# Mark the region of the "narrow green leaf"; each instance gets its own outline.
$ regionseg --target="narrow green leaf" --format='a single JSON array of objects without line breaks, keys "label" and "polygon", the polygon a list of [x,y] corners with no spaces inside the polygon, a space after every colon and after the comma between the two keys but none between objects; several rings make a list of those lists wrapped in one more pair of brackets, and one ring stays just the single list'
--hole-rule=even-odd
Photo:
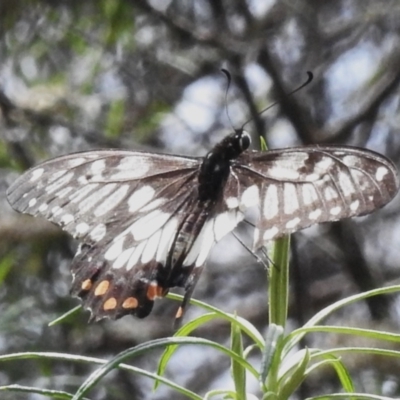
[{"label": "narrow green leaf", "polygon": [[[282,340],[283,335],[284,331],[283,327],[275,324],[271,324],[268,328],[266,339],[265,346],[262,357],[260,376],[260,382],[263,386],[267,379],[270,369],[272,363],[277,353],[277,349]],[[279,366],[279,353],[276,359]]]},{"label": "narrow green leaf", "polygon": [[77,306],[65,313],[59,317],[58,317],[52,321],[48,324],[49,327],[54,326],[68,319],[73,315],[77,313],[77,312],[83,308],[81,307],[83,306],[79,305]]},{"label": "narrow green leaf", "polygon": [[314,326],[330,315],[337,310],[342,308],[345,306],[370,297],[383,294],[388,294],[400,291],[400,285],[394,285],[383,288],[375,289],[359,294],[354,295],[338,301],[325,308],[319,312],[306,323],[301,329],[294,331],[286,337],[285,341],[285,345],[284,354],[288,353],[304,336],[308,332],[308,328]]},{"label": "narrow green leaf", "polygon": [[[73,398],[73,400],[81,400],[84,394],[85,394],[90,390],[109,372],[113,369],[117,368],[119,364],[129,358],[140,356],[147,353],[151,350],[171,345],[185,345],[189,344],[204,345],[212,347],[218,350],[242,364],[246,369],[258,379],[258,374],[254,367],[229,349],[215,342],[209,340],[198,338],[175,337],[171,338],[158,339],[138,345],[132,348],[125,350],[95,371],[92,373],[80,387]],[[190,397],[196,400],[200,400],[199,396],[193,393],[192,393]],[[184,388],[177,389],[181,392]]]},{"label": "narrow green leaf", "polygon": [[305,349],[303,358],[301,362],[288,377],[284,378],[279,391],[278,398],[281,400],[285,400],[289,398],[295,391],[305,378],[306,374],[306,369],[309,363],[310,359],[310,352],[306,349]]},{"label": "narrow green leaf", "polygon": [[[236,392],[236,400],[246,400],[246,371],[242,364],[231,358],[231,370]],[[236,354],[243,359],[243,345],[241,329],[239,324],[235,323],[231,323],[231,350]]]},{"label": "narrow green leaf", "polygon": [[[0,386],[0,391],[18,392],[23,393],[37,394],[54,399],[71,399],[73,396],[73,394],[66,392],[62,391],[45,389],[34,387],[23,386],[15,384],[14,385]],[[85,397],[81,400],[90,400]]]},{"label": "narrow green leaf", "polygon": [[[354,393],[354,385],[350,374],[345,365],[340,358],[333,354],[329,353],[325,353],[324,358],[326,359],[322,362],[313,364],[306,372],[306,377],[314,370],[319,368],[323,365],[327,364],[333,367],[340,381],[345,392],[350,393]],[[311,359],[314,357],[312,355]]]}]

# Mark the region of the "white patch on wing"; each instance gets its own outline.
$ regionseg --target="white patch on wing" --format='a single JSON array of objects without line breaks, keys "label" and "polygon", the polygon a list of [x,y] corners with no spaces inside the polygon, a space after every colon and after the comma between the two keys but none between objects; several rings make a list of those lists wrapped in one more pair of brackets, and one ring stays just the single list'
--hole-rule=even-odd
[{"label": "white patch on wing", "polygon": [[134,222],[129,229],[135,240],[138,241],[149,238],[152,235],[165,224],[170,217],[170,213],[165,213],[159,210],[155,210]]},{"label": "white patch on wing", "polygon": [[84,235],[89,229],[90,228],[88,224],[84,222],[82,222],[77,225],[76,224],[75,230],[75,234],[79,236]]},{"label": "white patch on wing", "polygon": [[63,211],[61,207],[57,206],[56,206],[52,208],[51,212],[53,216],[56,216],[62,213]]},{"label": "white patch on wing", "polygon": [[48,208],[48,204],[46,203],[42,203],[44,204],[41,204],[38,210],[39,212],[43,212],[47,210]]},{"label": "white patch on wing", "polygon": [[318,194],[315,187],[311,184],[303,184],[302,186],[303,204],[306,205],[310,205],[318,201]]},{"label": "white patch on wing", "polygon": [[73,187],[69,186],[66,187],[62,189],[57,193],[57,197],[59,198],[63,198],[64,197],[73,190]]},{"label": "white patch on wing", "polygon": [[377,168],[375,175],[377,181],[379,182],[383,180],[383,178],[387,175],[389,171],[386,167],[381,166]]},{"label": "white patch on wing", "polygon": [[55,182],[45,187],[45,189],[46,193],[50,194],[57,191],[60,188],[66,184],[70,182],[70,181],[74,175],[74,172],[69,172],[62,176],[57,180],[53,181]]},{"label": "white patch on wing", "polygon": [[332,215],[336,215],[340,214],[342,208],[339,206],[337,206],[330,209],[330,214]]},{"label": "white patch on wing", "polygon": [[147,241],[143,241],[136,247],[130,258],[126,267],[127,271],[131,270],[138,262],[140,258],[147,243]]},{"label": "white patch on wing", "polygon": [[145,212],[153,210],[159,207],[167,201],[167,199],[163,198],[158,198],[147,204],[147,205],[140,209],[140,212]]},{"label": "white patch on wing", "polygon": [[129,188],[129,184],[125,184],[123,185],[122,185],[114,192],[109,196],[95,209],[94,214],[97,217],[104,215],[108,212],[117,207],[120,202],[124,199],[127,193]]},{"label": "white patch on wing", "polygon": [[143,251],[141,259],[141,262],[144,264],[149,262],[154,258],[156,257],[156,254],[160,240],[161,234],[162,233],[161,229],[160,229],[152,235],[150,239],[147,240],[147,242],[146,246]]},{"label": "white patch on wing", "polygon": [[342,159],[342,160],[346,165],[351,167],[355,167],[359,166],[360,159],[359,158],[359,157],[352,155],[345,155]]},{"label": "white patch on wing", "polygon": [[82,157],[77,158],[71,159],[67,162],[68,168],[73,168],[81,165],[86,162],[86,159]]},{"label": "white patch on wing", "polygon": [[97,242],[103,239],[106,233],[106,228],[105,224],[101,223],[100,223],[90,232],[89,237],[93,240]]},{"label": "white patch on wing", "polygon": [[324,171],[326,171],[331,167],[333,163],[333,159],[327,156],[326,156],[320,160],[320,161],[316,163],[315,167]]},{"label": "white patch on wing", "polygon": [[35,198],[33,198],[29,201],[28,206],[31,207],[35,206],[36,202],[37,204],[37,199]]},{"label": "white patch on wing", "polygon": [[353,201],[350,205],[350,209],[353,211],[355,211],[359,208],[360,202],[359,200],[357,200]]},{"label": "white patch on wing", "polygon": [[278,190],[277,185],[273,184],[271,184],[267,186],[267,190],[264,201],[264,205],[263,212],[266,219],[271,219],[277,216],[279,211],[279,205]]},{"label": "white patch on wing", "polygon": [[316,173],[313,173],[306,175],[304,179],[307,182],[314,182],[319,180],[321,176],[319,176],[321,175]]},{"label": "white patch on wing", "polygon": [[238,198],[234,197],[228,197],[225,201],[226,204],[229,209],[239,208],[239,202]]},{"label": "white patch on wing", "polygon": [[160,262],[164,262],[166,260],[168,252],[170,248],[171,244],[175,237],[176,231],[178,224],[178,219],[174,217],[167,222],[163,228],[161,237],[159,242],[156,256],[156,260]]},{"label": "white patch on wing", "polygon": [[82,200],[79,205],[79,211],[82,213],[86,213],[105,197],[111,193],[117,186],[117,184],[115,183],[110,183],[103,185],[96,191],[92,193],[87,197],[83,199]]},{"label": "white patch on wing", "polygon": [[309,219],[311,220],[315,220],[319,218],[322,214],[322,213],[321,209],[317,209],[315,210],[310,212],[309,215]]},{"label": "white patch on wing", "polygon": [[129,212],[133,213],[134,212],[138,210],[150,201],[153,197],[155,193],[155,190],[150,186],[144,186],[134,192],[130,197],[128,201],[129,208]]},{"label": "white patch on wing", "polygon": [[298,179],[300,175],[298,171],[294,169],[289,165],[287,166],[275,166],[268,169],[268,177],[273,179],[282,180],[294,180]]},{"label": "white patch on wing", "polygon": [[299,203],[297,194],[296,187],[294,184],[290,183],[285,183],[284,186],[284,213],[288,215],[292,214],[299,209]]},{"label": "white patch on wing", "polygon": [[50,174],[50,175],[48,179],[48,184],[53,182],[60,178],[62,176],[68,171],[66,170],[60,170],[58,171]]},{"label": "white patch on wing", "polygon": [[80,201],[85,197],[92,191],[98,187],[100,185],[97,183],[93,184],[91,184],[83,187],[73,193],[69,196],[70,201],[74,203],[78,203]]},{"label": "white patch on wing", "polygon": [[370,188],[370,182],[365,176],[363,172],[356,170],[352,170],[352,174],[355,178],[361,191],[364,191]]},{"label": "white patch on wing", "polygon": [[125,237],[123,237],[116,240],[114,240],[111,245],[106,252],[104,256],[105,259],[110,261],[115,260],[119,257],[123,250],[123,245]]},{"label": "white patch on wing", "polygon": [[141,178],[149,171],[151,165],[148,161],[147,157],[128,156],[120,160],[119,166],[115,167],[120,171],[110,176],[111,179],[120,180],[129,180]]},{"label": "white patch on wing", "polygon": [[91,163],[90,168],[91,171],[94,175],[101,174],[104,169],[105,169],[106,165],[105,161],[104,159],[100,159]]},{"label": "white patch on wing", "polygon": [[214,228],[213,226],[214,233],[214,237],[216,242],[220,241],[225,235],[233,230],[237,226],[238,222],[237,218],[236,211],[228,211],[218,215],[214,220]]},{"label": "white patch on wing", "polygon": [[30,182],[33,182],[37,180],[43,175],[44,171],[44,169],[42,168],[38,168],[34,170],[33,170],[31,175]]},{"label": "white patch on wing", "polygon": [[130,258],[132,254],[135,250],[135,247],[131,247],[123,251],[120,254],[116,259],[112,265],[113,270],[114,269],[118,269],[121,268],[127,263]]},{"label": "white patch on wing", "polygon": [[267,230],[263,233],[263,238],[265,241],[270,240],[276,236],[279,232],[279,229],[275,226]]},{"label": "white patch on wing", "polygon": [[344,196],[349,196],[356,191],[352,181],[347,173],[341,171],[338,178],[339,184]]},{"label": "white patch on wing", "polygon": [[240,208],[241,210],[245,210],[251,207],[255,206],[259,204],[259,189],[257,185],[252,185],[245,190],[242,195],[240,203]]},{"label": "white patch on wing", "polygon": [[85,175],[81,175],[80,177],[79,175],[78,182],[81,185],[87,185],[89,182]]},{"label": "white patch on wing", "polygon": [[212,225],[212,221],[207,221],[209,222],[206,222],[199,234],[195,240],[183,263],[184,266],[189,266],[193,264],[195,262],[199,255],[203,241],[204,237],[204,233],[207,228],[208,224]]},{"label": "white patch on wing", "polygon": [[286,226],[287,229],[292,229],[296,227],[301,221],[302,220],[298,217],[295,218],[287,222],[285,226]]},{"label": "white patch on wing", "polygon": [[333,187],[329,186],[327,186],[324,190],[324,196],[325,200],[329,201],[338,197],[338,193],[337,192]]},{"label": "white patch on wing", "polygon": [[61,223],[65,225],[66,225],[74,221],[75,218],[74,217],[72,214],[66,214],[61,217]]},{"label": "white patch on wing", "polygon": [[198,267],[202,266],[205,262],[208,255],[214,243],[214,237],[212,233],[213,224],[213,220],[208,220],[205,224],[199,236],[201,235],[202,239],[201,238],[201,243],[199,247],[198,255],[195,266]]}]

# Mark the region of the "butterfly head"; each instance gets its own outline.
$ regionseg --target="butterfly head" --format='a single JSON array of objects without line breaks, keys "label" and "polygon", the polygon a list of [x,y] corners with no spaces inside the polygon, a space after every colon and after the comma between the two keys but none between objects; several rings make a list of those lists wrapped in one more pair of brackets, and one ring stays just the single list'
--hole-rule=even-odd
[{"label": "butterfly head", "polygon": [[242,150],[239,152],[242,152],[246,150],[250,147],[251,142],[251,138],[248,132],[242,129],[236,129],[233,138],[233,140],[238,142],[240,150]]},{"label": "butterfly head", "polygon": [[223,158],[227,160],[232,160],[237,158],[242,153],[250,147],[251,141],[250,135],[246,131],[242,129],[236,129],[233,133],[224,138],[216,147],[217,151],[223,153],[224,157]]}]

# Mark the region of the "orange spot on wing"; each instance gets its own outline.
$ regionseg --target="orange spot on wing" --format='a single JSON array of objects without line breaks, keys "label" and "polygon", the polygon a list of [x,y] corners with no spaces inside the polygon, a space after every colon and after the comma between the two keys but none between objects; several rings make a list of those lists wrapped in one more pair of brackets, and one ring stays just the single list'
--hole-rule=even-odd
[{"label": "orange spot on wing", "polygon": [[104,295],[107,291],[110,285],[110,282],[106,280],[102,280],[97,286],[94,293],[96,296],[100,296]]},{"label": "orange spot on wing", "polygon": [[91,289],[92,285],[92,281],[90,279],[86,279],[86,280],[82,282],[81,287],[82,290],[87,291]]},{"label": "orange spot on wing", "polygon": [[116,308],[117,304],[117,302],[116,298],[112,297],[111,296],[103,305],[103,309],[106,311],[112,310]]},{"label": "orange spot on wing", "polygon": [[138,300],[134,297],[129,297],[125,299],[122,305],[123,308],[128,309],[133,309],[137,308],[138,304]]},{"label": "orange spot on wing", "polygon": [[156,281],[152,281],[149,285],[147,291],[147,297],[149,300],[153,300],[158,297],[162,297],[165,293],[164,288],[158,285]]}]

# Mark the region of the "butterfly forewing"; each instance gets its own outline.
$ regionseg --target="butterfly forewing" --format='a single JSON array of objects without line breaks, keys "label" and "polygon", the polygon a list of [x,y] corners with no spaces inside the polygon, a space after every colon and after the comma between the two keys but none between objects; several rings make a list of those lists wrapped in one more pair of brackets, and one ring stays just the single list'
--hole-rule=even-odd
[{"label": "butterfly forewing", "polygon": [[257,198],[257,204],[260,208],[260,216],[255,234],[254,248],[258,248],[267,241],[312,225],[318,223],[337,220],[358,215],[363,215],[383,206],[392,199],[398,190],[397,171],[393,164],[385,158],[374,152],[348,147],[337,147],[333,146],[319,147],[313,146],[265,152],[245,153],[238,158],[233,168],[241,183],[241,203],[253,205]]},{"label": "butterfly forewing", "polygon": [[[7,191],[8,200],[15,210],[36,216],[40,215],[62,227],[76,238],[83,239],[89,238],[97,242],[100,236],[112,237],[120,230],[126,219],[142,217],[137,211],[145,213],[157,208],[161,209],[172,201],[171,194],[183,183],[184,177],[190,177],[198,166],[199,160],[184,157],[112,150],[100,150],[98,151],[86,152],[60,157],[46,162],[30,170],[16,181]],[[97,225],[107,222],[112,232],[108,235],[107,228],[93,231]]]}]

